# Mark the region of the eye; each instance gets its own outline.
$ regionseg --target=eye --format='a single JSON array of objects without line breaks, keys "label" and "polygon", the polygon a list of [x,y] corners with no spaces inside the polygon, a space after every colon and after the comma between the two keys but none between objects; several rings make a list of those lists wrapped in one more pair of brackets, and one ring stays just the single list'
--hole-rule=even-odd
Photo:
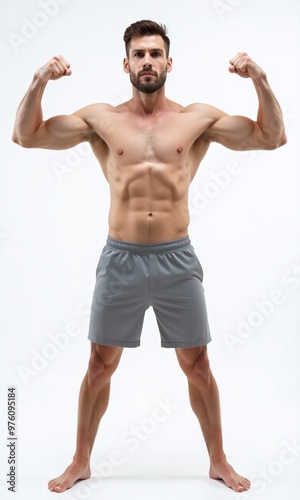
[{"label": "eye", "polygon": [[156,58],[160,56],[162,54],[160,52],[156,51],[155,50],[152,54],[152,57]]},{"label": "eye", "polygon": [[135,57],[142,58],[144,55],[144,53],[142,52],[136,52],[135,55]]}]

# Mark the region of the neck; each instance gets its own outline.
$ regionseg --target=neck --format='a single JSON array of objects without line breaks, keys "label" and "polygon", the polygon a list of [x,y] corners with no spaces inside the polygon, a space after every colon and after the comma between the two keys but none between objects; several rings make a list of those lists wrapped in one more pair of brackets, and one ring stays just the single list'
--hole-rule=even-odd
[{"label": "neck", "polygon": [[134,112],[138,114],[145,115],[153,115],[158,112],[162,111],[166,109],[168,100],[165,96],[164,86],[157,91],[151,94],[147,94],[140,91],[133,87],[133,96],[131,102]]}]

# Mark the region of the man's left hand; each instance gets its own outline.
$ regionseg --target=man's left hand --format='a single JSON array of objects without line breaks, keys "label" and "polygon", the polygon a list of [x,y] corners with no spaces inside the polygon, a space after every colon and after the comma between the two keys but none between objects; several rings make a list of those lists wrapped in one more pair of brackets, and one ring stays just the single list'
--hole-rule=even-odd
[{"label": "man's left hand", "polygon": [[254,81],[262,77],[266,76],[265,72],[251,59],[247,53],[243,52],[240,52],[228,62],[230,62],[229,72],[235,73],[244,78],[252,78]]}]

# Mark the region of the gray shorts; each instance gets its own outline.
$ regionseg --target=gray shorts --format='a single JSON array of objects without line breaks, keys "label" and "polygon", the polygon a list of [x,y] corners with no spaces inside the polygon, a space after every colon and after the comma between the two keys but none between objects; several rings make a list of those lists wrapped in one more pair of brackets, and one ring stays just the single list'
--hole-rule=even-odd
[{"label": "gray shorts", "polygon": [[164,243],[150,244],[129,243],[109,237],[103,249],[96,271],[96,282],[92,302],[88,340],[98,344],[127,347],[139,347],[145,311],[152,305],[160,333],[162,347],[194,347],[207,344],[211,341],[203,285],[202,287],[203,271],[188,237]]}]

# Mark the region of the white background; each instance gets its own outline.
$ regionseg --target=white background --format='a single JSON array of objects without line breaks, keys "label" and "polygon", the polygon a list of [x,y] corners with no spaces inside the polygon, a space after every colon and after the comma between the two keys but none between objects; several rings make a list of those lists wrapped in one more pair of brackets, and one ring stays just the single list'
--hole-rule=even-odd
[{"label": "white background", "polygon": [[[5,484],[7,469],[7,386],[18,386],[18,490],[20,499],[50,498],[46,481],[65,470],[74,451],[79,386],[86,370],[89,353],[87,334],[90,304],[98,258],[107,235],[108,188],[97,163],[86,145],[67,151],[25,150],[10,141],[16,108],[28,88],[34,71],[56,54],[63,54],[72,64],[73,76],[48,84],[43,101],[44,115],[67,114],[95,101],[117,104],[131,97],[131,87],[122,67],[124,48],[122,39],[125,28],[134,21],[148,18],[168,25],[174,68],[167,81],[167,96],[185,105],[198,101],[212,104],[231,114],[243,114],[255,119],[258,104],[252,82],[228,73],[228,60],[239,51],[247,51],[265,70],[285,115],[288,143],[277,151],[237,153],[213,144],[190,189],[190,235],[204,270],[204,283],[213,343],[209,346],[211,364],[220,388],[225,448],[229,459],[240,472],[253,478],[253,490],[239,498],[299,499],[298,481],[300,460],[299,411],[299,287],[300,283],[299,198],[299,63],[300,3],[296,0],[188,0],[181,2],[154,0],[148,3],[139,1],[51,0],[52,12],[46,14],[46,0],[1,1],[1,65],[2,75],[0,252],[1,256],[1,337],[6,349],[1,349],[0,495],[11,498]],[[173,350],[162,349],[153,312],[147,312],[140,349],[126,350],[112,385],[111,402],[96,441],[93,456],[93,480],[78,484],[61,498],[153,498],[226,499],[237,495],[207,478],[208,458],[199,426],[189,406],[186,381],[177,364]],[[147,430],[134,453],[121,437],[134,426]],[[157,424],[151,416],[159,401],[169,400],[175,407],[165,421]],[[108,464],[113,450],[119,451],[121,465]],[[235,175],[221,173],[233,167]],[[108,469],[111,477],[99,480]]]}]

